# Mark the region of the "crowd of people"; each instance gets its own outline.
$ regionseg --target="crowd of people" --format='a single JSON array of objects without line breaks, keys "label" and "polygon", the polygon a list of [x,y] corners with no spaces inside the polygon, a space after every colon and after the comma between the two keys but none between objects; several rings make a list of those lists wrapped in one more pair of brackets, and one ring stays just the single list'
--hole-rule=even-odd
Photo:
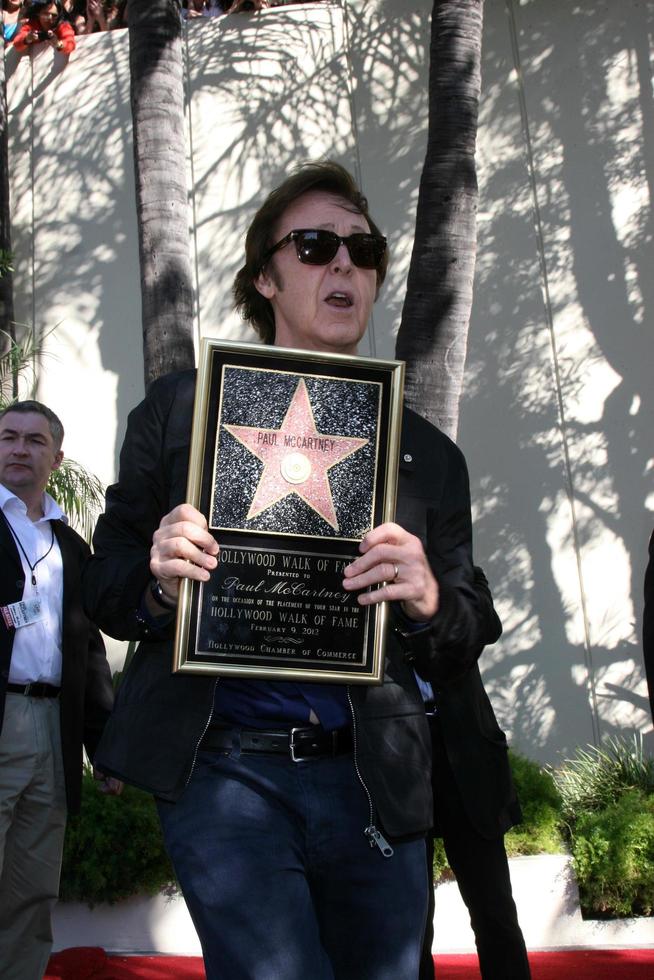
[{"label": "crowd of people", "polygon": [[46,42],[58,49],[68,53],[75,48],[75,36],[127,27],[127,0],[38,0],[26,3],[19,0],[3,0],[3,36],[6,45],[13,42],[18,51],[25,51],[31,44]]},{"label": "crowd of people", "polygon": [[[69,53],[75,48],[75,37],[103,31],[127,28],[127,0],[30,0],[3,0],[3,36],[6,45],[13,43],[20,52],[26,51],[31,44],[46,42],[65,53]],[[256,11],[268,7],[300,2],[299,0],[182,0],[182,19],[187,20]]]}]

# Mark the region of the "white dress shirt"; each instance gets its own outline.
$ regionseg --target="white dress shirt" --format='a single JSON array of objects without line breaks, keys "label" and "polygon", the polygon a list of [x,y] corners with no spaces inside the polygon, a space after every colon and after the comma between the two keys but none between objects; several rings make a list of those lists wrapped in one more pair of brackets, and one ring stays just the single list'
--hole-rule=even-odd
[{"label": "white dress shirt", "polygon": [[[9,676],[9,683],[24,684],[32,682],[43,682],[57,686],[61,685],[62,652],[63,563],[60,550],[50,522],[56,519],[67,520],[50,494],[44,493],[42,500],[43,517],[34,522],[28,517],[25,503],[0,483],[0,508],[13,533],[23,569],[25,580],[23,600],[38,598],[41,603],[41,620],[17,629],[13,644]],[[32,584],[33,574],[37,584]],[[29,559],[28,564],[23,549]]]}]

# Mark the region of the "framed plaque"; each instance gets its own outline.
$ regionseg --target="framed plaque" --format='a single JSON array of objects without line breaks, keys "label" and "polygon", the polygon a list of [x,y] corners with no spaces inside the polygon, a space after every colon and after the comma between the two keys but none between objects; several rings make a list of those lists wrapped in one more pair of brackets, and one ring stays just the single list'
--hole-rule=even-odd
[{"label": "framed plaque", "polygon": [[181,581],[173,670],[268,679],[379,683],[382,676],[387,603],[364,607],[342,585],[344,567],[358,555],[358,543],[369,528],[394,518],[404,366],[399,362],[206,340],[202,342],[194,412],[187,500],[203,513],[219,546],[218,564],[208,583]]}]

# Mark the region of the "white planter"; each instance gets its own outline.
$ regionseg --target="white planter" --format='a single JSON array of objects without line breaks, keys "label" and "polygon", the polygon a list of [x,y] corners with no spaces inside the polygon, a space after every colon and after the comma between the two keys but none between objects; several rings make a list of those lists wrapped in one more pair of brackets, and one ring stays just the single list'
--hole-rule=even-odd
[{"label": "white planter", "polygon": [[[528,949],[539,950],[592,947],[597,948],[638,948],[654,946],[654,918],[600,921],[584,921],[581,915],[578,890],[570,856],[564,854],[512,858],[509,862],[514,897],[520,923]],[[456,881],[440,884],[435,891],[434,940],[433,951],[437,953],[475,953],[474,939],[466,907],[460,897]]]},{"label": "white planter", "polygon": [[200,945],[182,895],[169,897],[160,894],[151,898],[135,897],[114,905],[100,904],[91,909],[87,905],[78,903],[58,903],[53,916],[54,951],[77,946],[99,946],[110,952],[155,953],[186,955],[201,955]]},{"label": "white planter", "polygon": [[[532,950],[578,948],[631,948],[654,947],[654,918],[606,921],[584,921],[581,916],[578,891],[569,856],[561,854],[510,859],[512,884],[520,921],[528,948]],[[68,903],[58,905],[54,914],[54,951],[74,946],[100,946],[110,952],[128,952],[200,955],[199,941],[182,898],[159,895],[153,898],[136,898],[114,905],[98,905],[93,910],[82,904]],[[448,882],[436,888],[433,952],[438,953],[470,953],[476,950],[467,912],[455,882]]]}]

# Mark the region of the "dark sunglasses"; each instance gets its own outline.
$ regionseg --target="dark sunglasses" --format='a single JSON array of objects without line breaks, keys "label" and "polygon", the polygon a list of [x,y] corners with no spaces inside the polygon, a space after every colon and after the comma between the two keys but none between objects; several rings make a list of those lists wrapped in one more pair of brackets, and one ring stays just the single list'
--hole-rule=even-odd
[{"label": "dark sunglasses", "polygon": [[306,264],[317,265],[326,265],[334,259],[341,244],[345,244],[354,266],[367,269],[377,269],[383,260],[387,242],[384,236],[367,233],[356,233],[343,237],[331,231],[322,229],[301,229],[292,231],[265,253],[261,268],[263,268],[274,253],[294,240],[299,261]]}]

